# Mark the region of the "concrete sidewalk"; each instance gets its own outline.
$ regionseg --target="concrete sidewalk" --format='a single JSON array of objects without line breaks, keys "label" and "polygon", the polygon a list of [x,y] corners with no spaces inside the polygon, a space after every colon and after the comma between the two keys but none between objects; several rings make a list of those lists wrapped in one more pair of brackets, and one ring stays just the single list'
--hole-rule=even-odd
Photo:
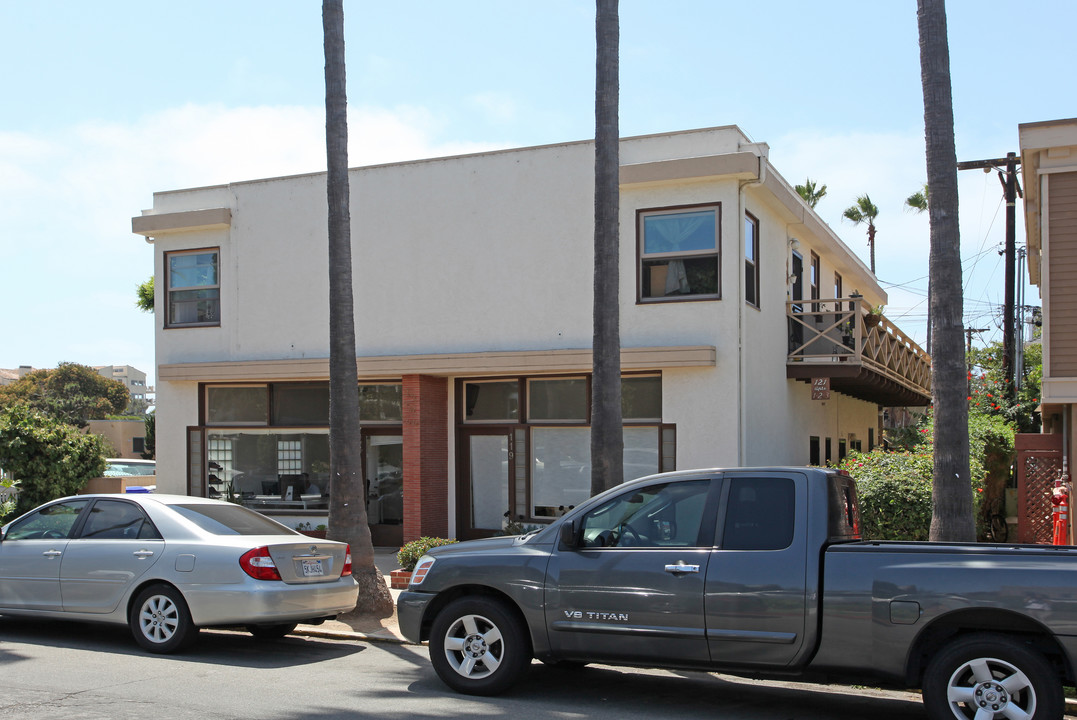
[{"label": "concrete sidewalk", "polygon": [[350,613],[318,625],[301,625],[296,628],[295,634],[332,639],[371,641],[403,644],[408,642],[401,634],[398,626],[395,609],[395,603],[401,591],[391,588],[389,573],[400,567],[396,559],[397,548],[375,548],[375,565],[383,574],[394,603],[394,611],[390,617],[378,618],[367,615]]}]

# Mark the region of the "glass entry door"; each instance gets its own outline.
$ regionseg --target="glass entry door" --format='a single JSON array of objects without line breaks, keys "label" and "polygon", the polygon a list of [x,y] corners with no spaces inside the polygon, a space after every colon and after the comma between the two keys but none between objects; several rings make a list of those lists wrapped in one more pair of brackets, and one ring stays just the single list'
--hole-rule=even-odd
[{"label": "glass entry door", "polygon": [[366,497],[368,520],[374,546],[398,547],[403,544],[403,439],[401,435],[387,434],[364,434],[364,477],[367,489]]},{"label": "glass entry door", "polygon": [[474,431],[467,434],[466,443],[467,456],[464,460],[466,471],[465,497],[458,510],[458,523],[461,537],[485,537],[502,530],[502,524],[510,507],[509,493],[513,454],[510,431]]}]

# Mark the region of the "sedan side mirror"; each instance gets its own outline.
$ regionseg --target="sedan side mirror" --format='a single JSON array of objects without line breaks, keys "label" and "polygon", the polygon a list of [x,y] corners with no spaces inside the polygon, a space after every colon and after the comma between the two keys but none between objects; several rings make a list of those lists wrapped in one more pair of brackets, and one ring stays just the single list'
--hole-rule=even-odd
[{"label": "sedan side mirror", "polygon": [[560,540],[563,545],[571,549],[578,547],[579,526],[577,518],[563,522],[560,528]]}]

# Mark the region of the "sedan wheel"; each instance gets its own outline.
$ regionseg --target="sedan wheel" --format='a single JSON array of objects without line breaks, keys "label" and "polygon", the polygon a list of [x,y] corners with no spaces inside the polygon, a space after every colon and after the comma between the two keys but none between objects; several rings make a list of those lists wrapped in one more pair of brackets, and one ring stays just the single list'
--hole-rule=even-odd
[{"label": "sedan wheel", "polygon": [[487,598],[465,598],[452,602],[438,614],[431,629],[430,654],[432,665],[442,681],[459,692],[477,695],[493,695],[502,692],[516,682],[531,659],[530,644],[519,620],[503,603]]},{"label": "sedan wheel", "polygon": [[994,718],[1026,718],[1033,720],[1061,718],[1063,706],[1062,687],[1057,675],[1042,654],[1027,645],[1003,636],[977,635],[960,639],[943,648],[928,666],[923,682],[923,696],[926,709],[934,720],[990,720]]},{"label": "sedan wheel", "polygon": [[165,585],[154,585],[143,590],[137,597],[130,610],[129,623],[135,639],[139,645],[152,652],[170,653],[183,647],[197,635],[198,628],[193,625],[187,605],[182,596],[175,588]]}]

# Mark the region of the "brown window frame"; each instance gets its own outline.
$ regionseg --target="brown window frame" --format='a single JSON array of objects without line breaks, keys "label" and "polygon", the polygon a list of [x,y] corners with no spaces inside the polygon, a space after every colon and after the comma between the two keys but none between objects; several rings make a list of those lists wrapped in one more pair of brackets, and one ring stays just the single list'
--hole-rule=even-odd
[{"label": "brown window frame", "polygon": [[[722,300],[722,202],[710,202],[684,205],[642,208],[636,210],[636,304],[655,304],[671,302],[689,302]],[[647,255],[644,251],[645,236],[644,229],[644,221],[647,216],[713,210],[715,217],[715,247],[713,253],[706,251],[694,251],[678,256],[668,253],[657,254],[658,259],[667,258],[671,260],[687,258],[715,257],[716,275],[717,292],[680,295],[644,295],[644,262],[649,259],[656,259],[656,254]]]},{"label": "brown window frame", "polygon": [[[746,211],[744,228],[745,288],[745,302],[755,308],[761,308],[761,284],[760,280],[761,250],[760,223],[757,217]],[[752,253],[754,260],[749,260],[748,245],[748,227],[752,227]],[[749,290],[753,291],[750,298]]]},{"label": "brown window frame", "polygon": [[[221,327],[222,306],[221,257],[220,246],[169,251],[164,253],[164,325],[164,329],[196,328],[203,327]],[[216,284],[208,286],[189,286],[173,287],[172,282],[171,259],[180,256],[206,254],[214,254],[216,258]],[[191,291],[197,289],[216,290],[216,318],[208,321],[182,322],[177,322],[173,317],[172,293],[177,292]]]}]

